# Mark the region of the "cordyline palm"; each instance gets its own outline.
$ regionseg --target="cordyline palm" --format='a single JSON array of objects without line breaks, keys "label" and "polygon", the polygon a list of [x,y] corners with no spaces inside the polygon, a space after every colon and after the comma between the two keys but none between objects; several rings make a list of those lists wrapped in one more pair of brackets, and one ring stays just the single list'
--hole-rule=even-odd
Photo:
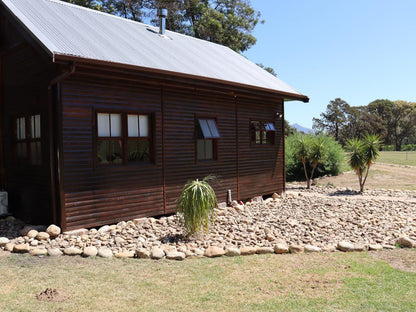
[{"label": "cordyline palm", "polygon": [[[323,161],[325,154],[325,142],[323,138],[319,137],[314,140],[306,136],[301,136],[297,138],[296,144],[296,148],[297,152],[296,155],[302,162],[303,166],[308,189],[310,189],[315,169]],[[309,178],[306,166],[307,161],[311,162],[312,170]]]},{"label": "cordyline palm", "polygon": [[347,141],[346,148],[349,152],[349,158],[348,163],[353,169],[356,173],[358,177],[360,188],[361,194],[364,190],[364,186],[368,176],[370,168],[380,154],[379,150],[381,143],[380,137],[376,135],[372,134],[366,134],[363,139],[359,139],[355,138]]},{"label": "cordyline palm", "polygon": [[211,177],[207,177],[201,180],[188,181],[184,187],[178,201],[178,212],[182,213],[183,217],[186,236],[190,236],[196,233],[204,231],[204,232],[208,231],[210,223],[213,222],[214,214],[214,208],[217,207],[217,199],[214,191],[207,181],[214,179]]},{"label": "cordyline palm", "polygon": [[296,141],[296,157],[301,160],[303,165],[305,177],[307,182],[307,187],[309,190],[310,186],[310,182],[307,171],[306,166],[306,161],[309,155],[310,151],[310,139],[306,136],[299,136]]},{"label": "cordyline palm", "polygon": [[308,182],[308,189],[310,189],[310,182],[313,178],[314,172],[318,164],[322,163],[324,159],[325,155],[325,142],[323,138],[322,137],[318,137],[315,142],[312,143],[310,150],[309,159],[312,165],[312,169],[310,178]]}]

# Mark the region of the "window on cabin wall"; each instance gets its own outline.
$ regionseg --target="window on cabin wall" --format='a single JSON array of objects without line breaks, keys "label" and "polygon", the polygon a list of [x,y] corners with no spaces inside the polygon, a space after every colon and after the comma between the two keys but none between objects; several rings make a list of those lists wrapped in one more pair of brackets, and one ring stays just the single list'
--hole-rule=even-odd
[{"label": "window on cabin wall", "polygon": [[197,138],[196,143],[197,159],[198,161],[207,160],[216,160],[218,157],[217,153],[218,145],[218,140],[220,136],[217,126],[216,120],[212,118],[198,118],[197,121]]},{"label": "window on cabin wall", "polygon": [[15,163],[19,165],[27,165],[38,166],[42,164],[41,137],[41,117],[39,113],[34,115],[28,115],[20,116],[16,118],[14,124],[15,128],[14,135],[15,140],[14,145],[14,155]]},{"label": "window on cabin wall", "polygon": [[97,113],[97,163],[100,165],[118,165],[130,163],[149,162],[152,160],[151,149],[151,131],[150,116],[146,114],[114,113]]},{"label": "window on cabin wall", "polygon": [[250,121],[250,132],[251,144],[258,145],[270,145],[275,144],[275,134],[276,130],[273,122],[263,121]]}]

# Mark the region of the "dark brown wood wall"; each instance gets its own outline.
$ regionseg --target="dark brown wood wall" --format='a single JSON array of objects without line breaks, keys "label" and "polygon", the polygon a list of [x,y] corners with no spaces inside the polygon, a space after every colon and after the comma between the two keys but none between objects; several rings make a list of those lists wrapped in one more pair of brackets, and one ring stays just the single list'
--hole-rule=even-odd
[{"label": "dark brown wood wall", "polygon": [[[140,216],[159,215],[164,213],[163,204],[162,160],[161,143],[161,110],[160,91],[156,88],[143,87],[140,83],[123,85],[101,82],[97,83],[92,80],[79,80],[75,77],[62,84],[62,114],[63,176],[64,201],[66,217],[65,228],[74,228],[85,227],[114,222]],[[144,164],[106,167],[94,166],[95,114],[97,112],[111,112],[152,113],[154,117],[154,130],[155,164]]]},{"label": "dark brown wood wall", "polygon": [[[176,201],[186,181],[211,175],[217,176],[217,181],[213,185],[220,201],[225,201],[227,189],[231,189],[234,199],[247,199],[253,196],[281,191],[283,186],[281,124],[282,120],[276,121],[276,144],[268,146],[264,145],[251,145],[249,130],[250,120],[274,120],[277,111],[281,111],[282,101],[275,98],[253,98],[201,89],[166,86],[162,84],[148,85],[143,82],[120,82],[96,78],[87,74],[74,74],[61,85],[62,117],[63,178],[62,182],[64,209],[66,214],[64,227],[68,229],[95,226],[141,216],[153,216],[174,212],[176,208]],[[136,113],[152,113],[154,117],[154,136],[155,164],[130,165],[107,167],[94,167],[95,115],[97,111],[129,112]],[[198,117],[216,118],[221,137],[218,141],[218,161],[196,161],[195,131],[196,123]]]},{"label": "dark brown wood wall", "polygon": [[[2,87],[4,144],[4,159],[6,171],[6,183],[5,187],[9,194],[9,211],[16,216],[28,222],[37,223],[45,223],[52,222],[51,190],[49,160],[49,149],[48,96],[48,84],[54,74],[54,67],[30,45],[25,43],[16,31],[13,36],[18,44],[16,48],[4,52],[1,62]],[[41,113],[42,161],[42,166],[20,165],[16,164],[13,153],[14,121],[17,116],[23,114],[28,115]],[[13,33],[13,27],[8,24],[8,31]]]},{"label": "dark brown wood wall", "polygon": [[[284,179],[284,173],[283,171],[284,161],[283,138],[282,125],[283,119],[276,118],[276,112],[282,113],[283,100],[275,99],[262,99],[238,98],[238,106],[239,168],[239,172],[240,198],[245,199],[260,195],[264,195],[283,191]],[[248,133],[248,127],[250,120],[255,120],[266,121],[275,123],[276,130],[275,144],[271,145],[259,145],[251,143]]]}]

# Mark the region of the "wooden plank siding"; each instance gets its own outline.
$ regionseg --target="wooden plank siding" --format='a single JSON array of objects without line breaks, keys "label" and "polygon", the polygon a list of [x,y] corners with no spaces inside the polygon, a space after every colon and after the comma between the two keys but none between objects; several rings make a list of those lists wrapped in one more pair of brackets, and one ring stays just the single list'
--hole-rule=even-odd
[{"label": "wooden plank siding", "polygon": [[[202,88],[192,88],[192,85],[179,84],[175,87],[161,83],[148,84],[144,81],[126,81],[105,79],[86,72],[80,72],[73,75],[61,84],[61,116],[62,158],[63,166],[62,181],[64,210],[66,215],[65,224],[66,229],[95,226],[142,216],[154,216],[175,212],[177,199],[186,181],[211,175],[217,176],[217,180],[212,183],[220,201],[225,201],[227,189],[231,189],[234,199],[247,199],[253,196],[281,191],[283,180],[282,120],[276,121],[276,145],[251,145],[249,129],[250,120],[264,120],[275,121],[276,112],[282,111],[282,100],[271,97],[266,98],[241,96]],[[153,132],[154,164],[132,164],[99,167],[94,164],[95,150],[95,112],[151,113],[153,117]],[[221,137],[218,141],[218,159],[211,161],[197,161],[196,152],[196,128],[197,118],[215,118]]]},{"label": "wooden plank siding", "polygon": [[[29,222],[38,223],[47,223],[52,221],[51,189],[49,147],[50,143],[49,136],[48,105],[49,97],[47,85],[55,73],[55,66],[45,61],[44,57],[30,45],[18,42],[24,42],[23,38],[8,25],[8,30],[13,33],[15,41],[19,43],[18,47],[9,51],[4,51],[1,61],[2,65],[1,71],[2,79],[2,104],[3,116],[2,120],[4,133],[3,139],[4,157],[4,166],[6,170],[5,188],[9,194],[9,211],[17,217]],[[26,165],[17,164],[14,155],[15,121],[18,116],[28,116],[37,114],[41,114],[41,148],[42,160],[40,166]]]},{"label": "wooden plank siding", "polygon": [[[159,215],[164,213],[162,172],[161,127],[161,112],[160,89],[143,86],[142,84],[107,82],[103,80],[80,78],[75,74],[61,86],[62,115],[63,175],[62,186],[64,190],[64,208],[66,215],[66,228],[88,227],[141,216]],[[96,135],[95,124],[95,112],[144,113],[151,113],[153,117],[153,143],[155,158],[155,164],[133,164],[110,166],[95,166],[94,161],[95,155],[94,144]]]}]

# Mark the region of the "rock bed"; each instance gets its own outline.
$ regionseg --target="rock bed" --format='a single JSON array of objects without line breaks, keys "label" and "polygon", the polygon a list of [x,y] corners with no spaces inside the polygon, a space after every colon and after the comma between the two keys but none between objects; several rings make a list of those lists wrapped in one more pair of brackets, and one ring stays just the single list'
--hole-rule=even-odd
[{"label": "rock bed", "polygon": [[290,185],[285,197],[275,196],[264,201],[258,198],[243,205],[234,202],[231,208],[221,204],[217,210],[215,222],[209,233],[198,238],[186,240],[182,237],[182,229],[179,218],[175,216],[157,218],[142,218],[94,229],[71,232],[60,234],[60,229],[54,225],[47,228],[26,226],[21,232],[21,236],[14,238],[10,236],[22,224],[12,218],[1,220],[0,229],[0,236],[0,248],[13,252],[28,252],[33,255],[74,255],[112,257],[166,258],[180,260],[186,257],[232,255],[260,253],[272,253],[330,251],[340,250],[353,251],[372,249],[393,248],[397,244],[404,247],[415,247],[416,235],[416,192],[407,192],[387,190],[368,191],[361,195],[346,188],[315,187],[311,190],[305,190],[296,185]]}]

